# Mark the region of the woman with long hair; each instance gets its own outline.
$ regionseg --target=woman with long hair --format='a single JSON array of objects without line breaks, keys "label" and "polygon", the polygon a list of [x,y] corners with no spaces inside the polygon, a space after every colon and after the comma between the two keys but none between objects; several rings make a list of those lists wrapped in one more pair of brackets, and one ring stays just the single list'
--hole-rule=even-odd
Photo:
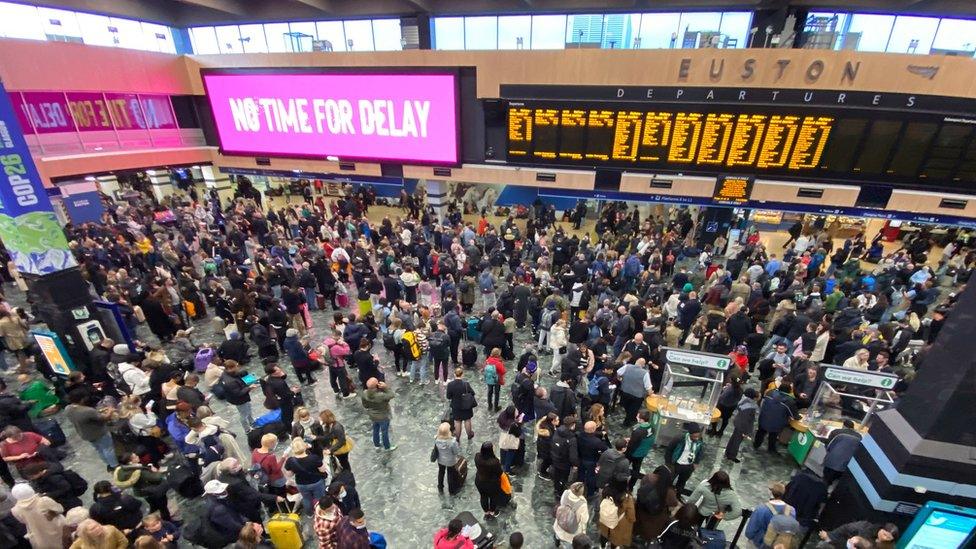
[{"label": "woman with long hair", "polygon": [[71,544],[70,549],[126,549],[129,545],[128,540],[123,532],[111,525],[103,525],[93,519],[86,519],[80,523],[77,529],[77,539]]},{"label": "woman with long hair", "polygon": [[474,544],[469,538],[462,534],[463,526],[461,519],[455,518],[450,521],[447,526],[434,534],[434,549],[474,549]]},{"label": "woman with long hair", "polygon": [[308,452],[308,445],[301,439],[295,439],[291,440],[291,456],[285,460],[284,468],[293,473],[295,482],[303,500],[303,511],[310,516],[313,512],[315,502],[322,498],[326,492],[325,482],[327,475],[327,467],[323,462],[322,457]]},{"label": "woman with long hair", "polygon": [[461,447],[451,431],[451,424],[447,422],[442,422],[439,426],[434,442],[434,446],[436,454],[436,462],[438,465],[438,491],[443,494],[444,486],[444,477],[448,473],[448,469],[455,466],[461,457]]},{"label": "woman with long hair", "polygon": [[707,519],[705,527],[709,529],[715,529],[721,520],[733,520],[741,517],[742,509],[740,499],[731,486],[730,477],[725,471],[719,470],[706,480],[702,481],[695,489],[687,501],[693,503],[702,517]]},{"label": "woman with long hair", "polygon": [[518,412],[514,404],[509,404],[499,415],[497,421],[500,430],[499,439],[499,446],[503,470],[508,473],[513,465],[522,441],[522,426],[520,420],[521,415]]},{"label": "woman with long hair", "polygon": [[475,458],[476,473],[475,485],[479,492],[481,506],[484,511],[484,519],[492,519],[497,517],[505,499],[505,495],[501,487],[501,476],[503,472],[501,463],[495,454],[493,444],[489,442],[484,442]]},{"label": "woman with long hair", "polygon": [[672,511],[678,504],[677,494],[673,486],[673,476],[670,470],[662,464],[652,472],[644,476],[637,491],[636,506],[636,534],[646,541],[651,541],[657,538],[671,520]]},{"label": "woman with long hair", "polygon": [[313,431],[322,448],[324,454],[334,456],[344,470],[351,470],[348,455],[352,448],[352,440],[348,437],[342,424],[338,422],[334,413],[327,408],[319,414],[319,426],[313,426]]},{"label": "woman with long hair", "polygon": [[636,519],[634,499],[631,493],[621,486],[612,483],[603,489],[601,502],[598,511],[598,524],[601,546],[608,541],[611,547],[629,547],[632,543],[634,523]]}]

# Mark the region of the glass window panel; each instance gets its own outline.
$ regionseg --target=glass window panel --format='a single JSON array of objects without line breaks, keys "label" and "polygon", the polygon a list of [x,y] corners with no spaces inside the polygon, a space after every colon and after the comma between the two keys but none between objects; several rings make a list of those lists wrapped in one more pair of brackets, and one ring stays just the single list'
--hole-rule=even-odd
[{"label": "glass window panel", "polygon": [[896,17],[887,15],[861,14],[854,14],[851,19],[849,32],[845,38],[843,49],[855,49],[859,51],[884,52]]},{"label": "glass window panel", "polygon": [[289,31],[289,27],[287,23],[275,23],[273,24],[265,24],[264,28],[269,52],[291,52],[291,41],[288,35]]},{"label": "glass window panel", "polygon": [[460,17],[436,17],[434,20],[433,33],[434,49],[443,50],[463,50],[465,46],[464,39],[464,19]]},{"label": "glass window panel", "polygon": [[114,40],[117,46],[127,48],[144,50],[151,49],[146,43],[142,31],[141,25],[138,21],[126,19],[114,18],[110,18],[110,26],[117,32],[114,32]]},{"label": "glass window panel", "polygon": [[530,47],[532,49],[564,49],[566,44],[565,38],[566,32],[566,15],[543,15],[541,16],[532,16],[532,37]]},{"label": "glass window panel", "polygon": [[679,35],[675,47],[691,48],[706,47],[710,44],[714,45],[719,41],[718,36],[720,25],[721,14],[717,12],[704,12],[700,13],[682,13],[679,25]]},{"label": "glass window panel", "polygon": [[969,56],[973,53],[976,40],[976,21],[953,19],[946,18],[941,20],[932,48],[940,51],[932,53],[959,52],[966,52]]},{"label": "glass window panel", "polygon": [[465,49],[472,50],[494,50],[498,49],[498,26],[497,17],[491,16],[484,17],[468,17],[464,18],[464,25]]},{"label": "glass window panel", "polygon": [[332,50],[337,52],[346,51],[346,42],[343,25],[342,21],[321,21],[316,23],[318,40],[325,40],[330,43]]},{"label": "glass window panel", "polygon": [[237,25],[228,25],[226,26],[218,26],[214,28],[220,52],[224,54],[235,53],[243,53],[240,33]]},{"label": "glass window panel", "polygon": [[79,42],[81,41],[81,31],[74,12],[63,10],[44,8],[38,8],[38,13],[40,21],[48,40]]},{"label": "glass window panel", "polygon": [[289,24],[291,35],[292,33],[292,51],[301,52],[307,52],[312,51],[312,41],[316,39],[316,31],[314,22],[302,22],[294,23]]},{"label": "glass window panel", "polygon": [[[622,41],[616,47],[624,49],[634,49],[639,47],[639,35],[641,20],[641,14],[637,13],[625,15],[624,25],[622,29]],[[610,26],[608,24],[606,34],[610,34]]]},{"label": "glass window panel", "polygon": [[601,47],[607,49],[627,49],[632,48],[636,29],[639,24],[639,14],[607,14],[603,19],[603,30],[601,42]]},{"label": "glass window panel", "polygon": [[375,51],[397,51],[402,50],[403,46],[401,42],[401,25],[399,19],[378,19],[372,21]]},{"label": "glass window panel", "polygon": [[604,27],[604,16],[601,14],[579,14],[568,16],[568,23],[566,27],[565,47],[585,47],[591,44],[601,44],[603,39]]},{"label": "glass window panel", "polygon": [[250,25],[240,25],[239,28],[241,40],[241,45],[244,53],[264,53],[268,52],[268,48],[264,31],[263,25],[259,24],[254,24]]},{"label": "glass window panel", "polygon": [[744,48],[749,46],[748,42],[750,35],[752,16],[751,12],[727,12],[722,15],[720,33],[721,31],[721,46],[731,48]]},{"label": "glass window panel", "polygon": [[40,40],[46,40],[44,28],[36,7],[18,4],[6,3],[0,3],[0,35],[10,38],[16,38]]},{"label": "glass window panel", "polygon": [[[370,20],[357,20],[353,21],[344,21],[347,47],[350,51],[373,51],[374,47],[373,40],[372,25]],[[350,40],[353,42],[351,47],[348,45]]]},{"label": "glass window panel", "polygon": [[888,52],[899,53],[929,54],[939,23],[939,18],[921,17],[897,16],[895,21],[887,48]]},{"label": "glass window panel", "polygon": [[192,47],[195,54],[215,54],[219,53],[219,49],[213,27],[194,27],[189,29]]},{"label": "glass window panel", "polygon": [[498,19],[498,49],[528,49],[531,29],[531,16],[500,16]]},{"label": "glass window panel", "polygon": [[[109,18],[98,15],[82,13],[77,13],[78,22],[81,29],[84,43],[92,45],[109,46],[116,46],[116,34],[109,31],[110,23]],[[212,35],[212,28],[208,28]],[[215,40],[212,46],[216,46]],[[216,50],[210,53],[218,53]]]},{"label": "glass window panel", "polygon": [[681,17],[681,13],[644,13],[640,19],[639,45],[640,49],[665,49],[673,47],[679,47],[678,30]]},{"label": "glass window panel", "polygon": [[844,30],[849,18],[849,14],[826,12],[811,12],[808,16],[806,23],[806,41],[804,47],[814,49],[841,49],[843,45]]},{"label": "glass window panel", "polygon": [[142,22],[142,29],[148,49],[165,53],[176,54],[175,45],[173,41],[171,29],[165,26],[151,23]]}]

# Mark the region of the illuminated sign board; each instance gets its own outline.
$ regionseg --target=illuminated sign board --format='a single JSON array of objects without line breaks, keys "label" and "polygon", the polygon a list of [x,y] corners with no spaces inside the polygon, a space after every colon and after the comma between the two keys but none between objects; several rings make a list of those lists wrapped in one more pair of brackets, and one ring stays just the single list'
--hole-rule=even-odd
[{"label": "illuminated sign board", "polygon": [[429,73],[288,73],[280,71],[205,71],[202,76],[218,132],[222,151],[226,154],[296,157],[398,161],[425,164],[457,165],[459,157],[457,75],[449,72]]},{"label": "illuminated sign board", "polygon": [[72,361],[58,335],[53,332],[42,330],[36,330],[29,332],[37,343],[43,355],[54,373],[63,376],[67,376],[75,369]]},{"label": "illuminated sign board", "polygon": [[856,107],[844,108],[815,105],[743,103],[738,104],[664,101],[616,101],[541,99],[510,99],[507,103],[506,161],[518,164],[657,170],[688,174],[756,173],[760,176],[784,176],[919,183],[930,182],[960,185],[976,182],[976,118],[963,114],[896,111]]},{"label": "illuminated sign board", "polygon": [[717,178],[716,186],[713,195],[713,200],[720,203],[735,205],[740,205],[748,202],[755,177],[747,176],[721,176]]}]

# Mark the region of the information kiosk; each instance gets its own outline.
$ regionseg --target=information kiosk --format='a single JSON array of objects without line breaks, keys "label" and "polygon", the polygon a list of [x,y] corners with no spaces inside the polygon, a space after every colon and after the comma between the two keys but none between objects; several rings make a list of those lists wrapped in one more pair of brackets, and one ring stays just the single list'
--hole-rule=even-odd
[{"label": "information kiosk", "polygon": [[670,348],[661,348],[664,359],[662,383],[659,394],[647,397],[645,404],[650,411],[655,413],[656,423],[656,445],[666,445],[675,438],[682,435],[684,423],[697,423],[705,427],[719,419],[720,413],[716,406],[724,381],[725,374],[731,364],[731,360],[728,356],[702,352]]}]

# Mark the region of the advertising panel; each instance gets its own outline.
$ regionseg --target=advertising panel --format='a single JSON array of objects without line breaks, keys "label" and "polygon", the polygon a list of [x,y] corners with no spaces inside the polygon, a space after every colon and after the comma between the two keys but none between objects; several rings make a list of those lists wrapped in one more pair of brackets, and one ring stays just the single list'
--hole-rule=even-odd
[{"label": "advertising panel", "polygon": [[[65,236],[58,221],[32,158],[11,101],[1,82],[0,85],[0,191],[0,237],[20,272],[44,275],[77,265],[74,257],[69,250]],[[64,95],[60,94],[61,100],[51,103],[61,108],[67,121],[67,106]]]},{"label": "advertising panel", "polygon": [[71,115],[64,93],[60,92],[38,91],[40,92],[22,92],[23,102],[21,106],[23,113],[32,123],[35,133],[44,134],[76,131],[76,127]]},{"label": "advertising panel", "polygon": [[85,132],[94,131],[113,131],[113,126],[107,103],[102,93],[92,92],[68,92],[66,95],[70,112],[79,131]]},{"label": "advertising panel", "polygon": [[229,154],[302,157],[398,161],[422,164],[456,165],[459,159],[457,77],[454,73],[393,74],[337,73],[288,73],[267,71],[204,71],[202,75],[223,151]]}]

